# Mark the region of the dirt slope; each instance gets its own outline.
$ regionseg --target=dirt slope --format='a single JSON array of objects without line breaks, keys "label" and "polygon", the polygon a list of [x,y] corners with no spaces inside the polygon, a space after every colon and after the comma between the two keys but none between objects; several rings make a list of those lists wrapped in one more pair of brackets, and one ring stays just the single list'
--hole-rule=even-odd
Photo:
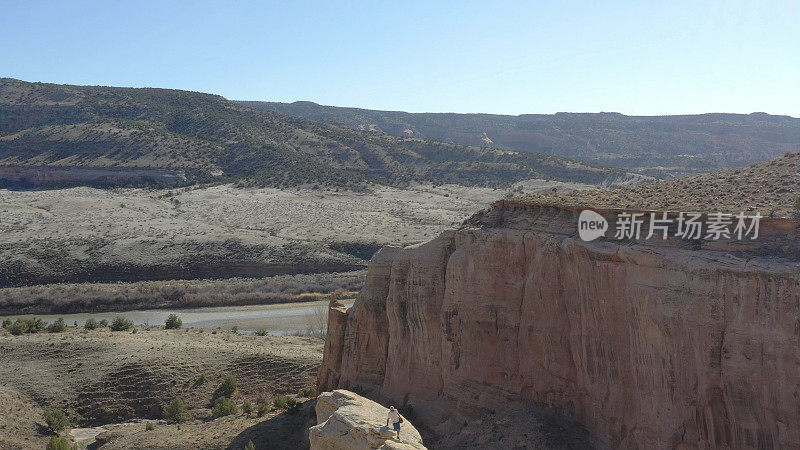
[{"label": "dirt slope", "polygon": [[[237,402],[254,401],[259,394],[270,398],[279,393],[296,394],[299,389],[312,385],[321,359],[322,341],[313,338],[244,336],[222,331],[143,329],[134,334],[130,332],[113,332],[103,329],[86,332],[70,328],[67,332],[12,336],[0,330],[0,385],[10,392],[17,392],[26,401],[16,401],[31,406],[28,416],[36,416],[39,408],[60,408],[67,411],[73,425],[93,426],[144,418],[160,419],[163,405],[178,397],[184,399],[195,417],[207,417],[214,391],[224,377],[230,375],[238,381]],[[20,429],[31,429],[24,421],[13,425]],[[15,404],[6,399],[3,404]],[[205,382],[197,381],[205,375]],[[13,395],[3,393],[4,398]]]}]

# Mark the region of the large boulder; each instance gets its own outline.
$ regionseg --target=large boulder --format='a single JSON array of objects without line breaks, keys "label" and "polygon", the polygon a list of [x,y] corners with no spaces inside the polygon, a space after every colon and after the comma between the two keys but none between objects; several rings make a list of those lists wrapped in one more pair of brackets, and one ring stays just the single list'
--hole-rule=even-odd
[{"label": "large boulder", "polygon": [[309,429],[310,446],[312,450],[392,449],[397,450],[425,449],[420,434],[407,419],[402,426],[399,439],[395,437],[395,431],[385,426],[388,413],[388,409],[373,401],[352,392],[344,390],[336,390],[332,392],[325,392],[319,395],[316,406],[317,424]]}]

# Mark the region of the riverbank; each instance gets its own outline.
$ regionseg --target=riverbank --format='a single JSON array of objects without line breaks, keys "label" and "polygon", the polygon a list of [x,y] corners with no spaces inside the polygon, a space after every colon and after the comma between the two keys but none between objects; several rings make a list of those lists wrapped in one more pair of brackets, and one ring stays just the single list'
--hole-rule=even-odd
[{"label": "riverbank", "polygon": [[[83,327],[88,320],[93,319],[97,322],[105,320],[110,324],[118,315],[128,319],[136,326],[147,328],[162,326],[170,315],[175,314],[181,319],[183,328],[214,329],[229,331],[233,330],[245,334],[254,334],[258,333],[276,336],[299,335],[322,336],[326,330],[329,299],[327,295],[308,295],[309,300],[324,296],[325,300],[313,300],[265,305],[229,306],[177,309],[153,309],[116,312],[59,314],[31,315],[8,315],[1,319],[11,321],[34,318],[49,323],[61,319],[68,325]],[[348,307],[352,305],[353,300],[345,298],[341,301]]]},{"label": "riverbank", "polygon": [[344,290],[346,295],[353,295],[362,288],[365,270],[350,272],[274,276],[255,279],[239,278],[220,280],[187,280],[151,281],[128,283],[65,283],[0,289],[0,316],[28,314],[64,314],[112,312],[151,309],[178,309],[207,307],[279,304],[322,300],[335,290]]}]

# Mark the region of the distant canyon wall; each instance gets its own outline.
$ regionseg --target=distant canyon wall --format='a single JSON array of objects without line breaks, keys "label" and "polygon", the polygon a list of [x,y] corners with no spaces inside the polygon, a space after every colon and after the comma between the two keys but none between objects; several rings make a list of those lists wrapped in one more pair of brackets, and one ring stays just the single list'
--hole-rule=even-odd
[{"label": "distant canyon wall", "polygon": [[[599,445],[617,448],[800,448],[800,267],[798,221],[783,219],[762,219],[759,239],[752,241],[682,241],[676,238],[625,242],[607,238],[585,243],[576,236],[579,209],[502,200],[458,230],[445,233],[423,245],[406,249],[384,248],[372,258],[363,291],[351,309],[333,308],[318,385],[320,391],[343,388],[366,393],[373,398],[413,408],[417,423],[436,433],[444,433],[462,421],[520,403],[544,404],[571,415],[586,426]],[[597,211],[610,219],[617,211]]]}]

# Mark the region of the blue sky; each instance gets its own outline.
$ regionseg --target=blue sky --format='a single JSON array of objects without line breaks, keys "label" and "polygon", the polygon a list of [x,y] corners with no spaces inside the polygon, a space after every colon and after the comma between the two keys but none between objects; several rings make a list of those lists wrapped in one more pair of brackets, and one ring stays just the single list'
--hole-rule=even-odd
[{"label": "blue sky", "polygon": [[800,117],[800,1],[546,2],[342,2],[64,1],[45,2],[0,0],[0,76],[55,83],[166,87],[216,93],[231,99],[286,101],[309,100],[324,104],[422,112],[485,112],[502,114],[611,111],[643,115],[718,112],[764,112]]}]

